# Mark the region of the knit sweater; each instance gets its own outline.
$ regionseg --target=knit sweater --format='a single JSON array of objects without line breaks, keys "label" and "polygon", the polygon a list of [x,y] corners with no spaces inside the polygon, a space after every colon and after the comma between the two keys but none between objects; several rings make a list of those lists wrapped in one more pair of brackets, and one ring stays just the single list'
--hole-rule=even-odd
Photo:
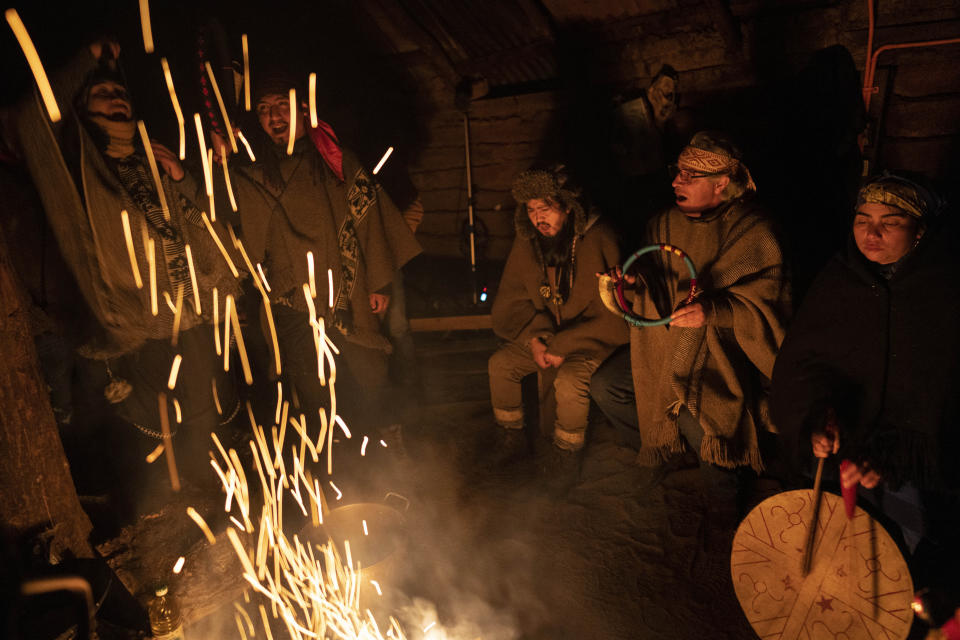
[{"label": "knit sweater", "polygon": [[[694,219],[675,208],[657,216],[648,224],[647,243],[668,243],[685,250],[698,270],[698,285],[703,293],[697,300],[704,305],[707,316],[705,327],[691,328],[660,326],[631,329],[631,357],[642,445],[637,461],[652,465],[685,448],[676,423],[681,407],[686,407],[705,431],[699,454],[704,461],[727,467],[749,465],[760,471],[763,467],[758,446],[758,431],[772,429],[767,413],[765,392],[789,312],[789,290],[780,248],[770,222],[749,195],[722,205]],[[634,312],[643,317],[663,317],[670,314],[685,300],[689,289],[689,275],[681,259],[662,252],[640,266]]]}]

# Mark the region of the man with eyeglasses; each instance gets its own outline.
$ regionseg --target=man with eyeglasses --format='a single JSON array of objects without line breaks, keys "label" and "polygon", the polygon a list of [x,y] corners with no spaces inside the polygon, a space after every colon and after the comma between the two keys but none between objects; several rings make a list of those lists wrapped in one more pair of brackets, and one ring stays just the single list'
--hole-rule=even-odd
[{"label": "man with eyeglasses", "polygon": [[[685,250],[699,271],[697,297],[685,305],[691,279],[681,259],[668,254],[644,263],[624,278],[633,294],[633,312],[647,318],[673,315],[668,325],[631,329],[630,351],[619,350],[595,373],[590,392],[612,424],[641,437],[637,463],[646,466],[670,462],[673,467],[685,451],[696,454],[708,485],[732,498],[733,468],[750,467],[759,472],[764,468],[759,446],[760,434],[771,429],[766,408],[766,391],[791,304],[781,249],[770,221],[753,198],[756,187],[736,147],[723,133],[699,132],[682,151],[674,168],[674,206],[652,219],[647,228],[645,244],[667,243]],[[714,506],[733,500],[710,500]]]}]

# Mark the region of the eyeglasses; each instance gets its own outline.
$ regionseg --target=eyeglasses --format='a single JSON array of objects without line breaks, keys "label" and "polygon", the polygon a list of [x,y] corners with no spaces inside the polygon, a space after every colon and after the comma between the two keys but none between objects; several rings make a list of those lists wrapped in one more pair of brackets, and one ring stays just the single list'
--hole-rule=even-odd
[{"label": "eyeglasses", "polygon": [[680,178],[680,181],[686,183],[696,179],[708,177],[714,177],[727,174],[727,171],[710,172],[706,172],[681,168],[676,164],[671,164],[668,168],[672,179]]}]

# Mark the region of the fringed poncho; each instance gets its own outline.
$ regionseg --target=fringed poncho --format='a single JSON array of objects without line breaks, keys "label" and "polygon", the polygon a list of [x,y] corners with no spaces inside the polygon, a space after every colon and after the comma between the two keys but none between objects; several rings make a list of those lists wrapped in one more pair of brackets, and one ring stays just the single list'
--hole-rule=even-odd
[{"label": "fringed poncho", "polygon": [[[761,212],[749,195],[723,205],[699,218],[691,218],[674,208],[654,218],[648,226],[647,243],[668,243],[685,250],[697,267],[701,302],[707,314],[707,325],[696,329],[661,326],[631,329],[631,356],[642,444],[637,462],[652,465],[685,448],[676,423],[681,407],[685,406],[705,430],[699,454],[704,461],[730,468],[747,464],[757,470],[764,468],[758,446],[758,431],[771,429],[766,406],[766,390],[790,308],[789,289],[781,252],[770,222]],[[689,275],[680,258],[661,253],[640,267],[633,312],[648,318],[668,315],[682,303],[689,290]]]}]

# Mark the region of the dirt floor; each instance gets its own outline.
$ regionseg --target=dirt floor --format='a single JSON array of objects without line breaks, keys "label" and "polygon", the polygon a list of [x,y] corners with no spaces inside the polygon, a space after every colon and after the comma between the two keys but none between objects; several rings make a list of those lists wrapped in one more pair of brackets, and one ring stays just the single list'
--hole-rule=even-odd
[{"label": "dirt floor", "polygon": [[[544,472],[538,455],[492,471],[481,465],[494,432],[485,365],[497,342],[490,331],[423,334],[416,336],[423,392],[405,397],[403,448],[363,459],[343,457],[334,475],[345,495],[333,507],[353,502],[383,502],[387,491],[402,495],[385,500],[404,517],[406,532],[396,547],[382,600],[368,603],[378,612],[397,615],[410,638],[473,640],[526,639],[755,638],[734,596],[729,571],[729,546],[733,528],[705,524],[706,499],[697,469],[677,471],[664,477],[633,465],[634,451],[618,443],[604,420],[592,415],[588,446],[578,475],[567,492],[556,487],[549,469]],[[129,592],[143,603],[157,577],[169,577],[183,604],[189,638],[238,637],[234,602],[246,604],[241,571],[224,534],[223,494],[190,483],[177,495],[164,488],[163,469],[157,469],[158,488],[141,502],[137,520],[124,523],[106,516],[110,509],[88,496],[85,500],[104,535],[98,547]],[[211,547],[184,511],[192,505],[209,521],[219,541]],[[101,627],[101,637],[133,637],[107,620]],[[173,579],[169,570],[180,555],[187,557],[184,573]],[[536,443],[540,453],[550,445],[542,439]]]}]

